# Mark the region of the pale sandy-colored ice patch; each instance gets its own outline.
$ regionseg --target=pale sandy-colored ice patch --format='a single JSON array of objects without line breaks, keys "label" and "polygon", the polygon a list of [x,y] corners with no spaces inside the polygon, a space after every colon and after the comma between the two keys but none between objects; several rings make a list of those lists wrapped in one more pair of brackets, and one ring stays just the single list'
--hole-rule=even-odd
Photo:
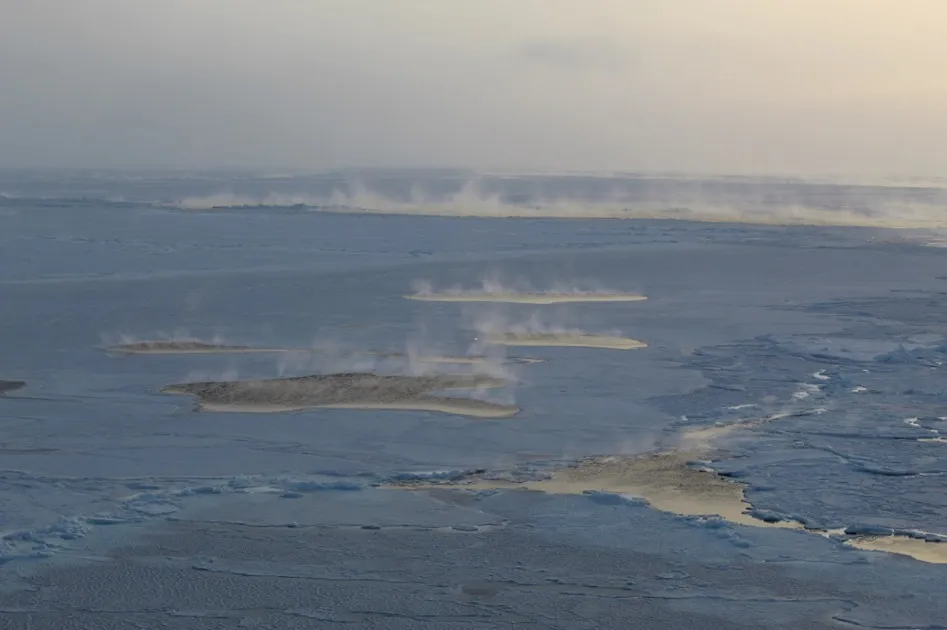
[{"label": "pale sandy-colored ice patch", "polygon": [[648,343],[637,340],[620,336],[600,335],[575,332],[508,332],[504,333],[489,333],[484,336],[484,341],[490,344],[509,346],[557,347],[580,347],[606,349],[627,350],[646,348]]},{"label": "pale sandy-colored ice patch", "polygon": [[[402,480],[390,484],[390,488],[416,490],[448,486],[472,490],[538,491],[550,494],[569,495],[603,492],[642,499],[655,509],[684,516],[717,517],[738,525],[798,530],[836,540],[847,535],[845,529],[828,530],[808,527],[799,522],[761,516],[745,498],[745,484],[721,476],[709,468],[694,466],[717,450],[716,443],[737,431],[792,416],[795,412],[781,412],[746,421],[701,428],[686,432],[681,437],[681,450],[649,453],[635,456],[605,456],[585,458],[577,463],[553,470],[547,477],[514,481],[507,478],[493,478],[482,471],[441,480],[418,479]],[[902,554],[928,563],[947,563],[947,545],[902,535],[882,536],[854,535],[841,542],[856,549]],[[921,440],[930,442],[947,440],[939,437]]]},{"label": "pale sandy-colored ice patch", "polygon": [[162,389],[163,393],[196,396],[201,409],[220,412],[275,413],[317,408],[342,408],[418,410],[435,411],[484,418],[500,418],[514,416],[519,411],[515,406],[468,398],[451,398],[435,395],[436,392],[450,390],[483,390],[508,386],[510,381],[487,375],[447,375],[399,376],[352,372],[260,380],[199,382],[171,385]]},{"label": "pale sandy-colored ice patch", "polygon": [[324,408],[346,409],[411,410],[436,412],[480,418],[508,418],[517,414],[520,410],[512,405],[506,405],[473,399],[459,398],[442,398],[418,399],[399,403],[359,403],[324,405]]},{"label": "pale sandy-colored ice patch", "polygon": [[524,293],[482,292],[442,292],[438,293],[421,293],[405,295],[407,299],[422,301],[445,302],[490,302],[524,304],[545,305],[571,303],[607,302],[633,302],[647,300],[646,296],[636,294],[600,293],[562,293],[546,292]]},{"label": "pale sandy-colored ice patch", "polygon": [[420,399],[385,403],[360,402],[332,404],[296,405],[261,404],[202,403],[201,408],[206,411],[228,413],[282,413],[307,410],[316,408],[333,409],[413,411],[426,411],[488,419],[508,418],[517,414],[520,409],[512,405],[505,405],[472,399],[456,398],[442,398],[434,399],[418,398]]},{"label": "pale sandy-colored ice patch", "polygon": [[[744,485],[719,476],[708,469],[693,468],[688,463],[700,453],[684,451],[672,451],[628,457],[620,456],[593,457],[553,471],[549,478],[519,482],[472,477],[448,484],[472,490],[529,490],[555,494],[583,494],[589,492],[604,492],[640,498],[659,510],[687,516],[716,516],[734,523],[758,527],[801,529],[802,524],[786,521],[770,522],[757,519],[746,512],[753,507],[744,500]],[[423,480],[416,482],[400,482],[391,487],[421,489],[443,486],[444,482],[430,482]]]},{"label": "pale sandy-colored ice patch", "polygon": [[[417,490],[448,486],[473,490],[539,491],[550,494],[573,495],[595,492],[604,492],[643,499],[653,508],[678,515],[700,517],[718,517],[735,524],[756,527],[798,530],[828,538],[846,535],[843,529],[829,530],[809,529],[797,521],[763,520],[752,515],[753,506],[745,500],[743,484],[721,477],[712,471],[691,466],[688,462],[700,456],[699,452],[676,451],[628,457],[614,456],[589,458],[574,465],[555,470],[548,478],[520,482],[490,479],[474,476],[446,481],[413,480],[396,482],[391,488]],[[900,535],[886,536],[853,536],[842,543],[861,550],[879,551],[909,556],[920,561],[931,563],[947,563],[947,544],[932,542]]]},{"label": "pale sandy-colored ice patch", "polygon": [[[723,477],[707,467],[695,467],[711,449],[711,441],[747,424],[742,423],[704,429],[700,446],[690,450],[655,452],[634,456],[604,456],[587,458],[575,464],[556,469],[546,477],[519,481],[492,477],[481,471],[446,479],[415,478],[393,482],[387,487],[402,490],[422,490],[448,486],[475,491],[486,490],[535,491],[560,495],[572,495],[602,492],[642,499],[655,509],[679,515],[698,517],[718,517],[729,522],[745,526],[796,530],[836,540],[847,535],[844,528],[830,530],[811,528],[793,520],[779,520],[776,515],[762,517],[745,498],[745,484]],[[856,549],[901,554],[927,563],[947,563],[947,544],[927,541],[903,535],[881,536],[849,536],[843,543]],[[757,422],[774,420],[778,416],[770,416]]]},{"label": "pale sandy-colored ice patch", "polygon": [[854,537],[846,540],[845,544],[861,550],[878,551],[908,556],[923,562],[938,564],[947,564],[947,544],[927,541],[902,535],[892,535],[888,536],[866,536]]}]

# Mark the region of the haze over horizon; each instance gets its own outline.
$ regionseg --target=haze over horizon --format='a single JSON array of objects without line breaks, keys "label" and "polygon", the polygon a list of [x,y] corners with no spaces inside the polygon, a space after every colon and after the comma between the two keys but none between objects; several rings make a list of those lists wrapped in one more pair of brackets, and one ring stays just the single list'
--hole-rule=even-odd
[{"label": "haze over horizon", "polygon": [[801,0],[791,3],[762,3],[752,0],[605,1],[521,0],[517,2],[404,0],[392,4],[367,0],[253,0],[32,1],[0,0],[0,83],[0,167],[328,169],[354,166],[596,171],[678,172],[801,175],[826,174],[939,177],[947,174],[947,73],[947,5],[941,0]]}]

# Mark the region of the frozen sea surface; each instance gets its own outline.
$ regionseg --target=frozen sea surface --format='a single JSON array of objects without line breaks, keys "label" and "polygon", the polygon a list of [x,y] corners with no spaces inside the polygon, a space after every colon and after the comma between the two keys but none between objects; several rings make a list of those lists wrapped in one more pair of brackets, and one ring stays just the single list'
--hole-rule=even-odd
[{"label": "frozen sea surface", "polygon": [[[210,194],[206,180],[63,178],[53,181],[6,174],[0,212],[0,380],[26,384],[0,391],[0,628],[616,628],[947,628],[947,566],[900,554],[858,549],[844,542],[851,537],[894,534],[934,549],[947,534],[947,387],[947,251],[901,232],[851,227],[789,227],[654,220],[385,216],[266,207],[184,211],[169,201]],[[762,517],[802,523],[811,530],[753,527],[662,512],[632,498],[602,492],[572,496],[445,485],[425,491],[394,490],[389,482],[413,478],[449,480],[474,472],[510,479],[542,475],[587,456],[640,454],[677,446],[689,432],[712,428],[722,435],[708,467],[746,485],[745,498]],[[159,393],[169,383],[354,371],[397,373],[473,369],[516,380],[513,386],[474,395],[521,409],[510,419],[478,419],[437,412],[327,409],[268,414],[196,412],[193,399]],[[646,301],[538,305],[424,302],[405,299],[419,284],[453,291],[499,285],[515,291],[610,291],[648,296]],[[646,342],[647,348],[483,347],[482,331],[514,327],[625,336]],[[107,352],[118,343],[169,338],[298,350],[290,353],[123,355]],[[826,190],[777,184],[766,193],[839,204]],[[433,365],[418,357],[469,354],[487,355],[485,364]],[[265,182],[232,179],[231,193],[264,200]],[[501,353],[543,361],[507,363]],[[893,191],[864,189],[861,201]],[[936,203],[941,193],[928,191],[921,201]],[[712,189],[726,198],[733,182]]]}]

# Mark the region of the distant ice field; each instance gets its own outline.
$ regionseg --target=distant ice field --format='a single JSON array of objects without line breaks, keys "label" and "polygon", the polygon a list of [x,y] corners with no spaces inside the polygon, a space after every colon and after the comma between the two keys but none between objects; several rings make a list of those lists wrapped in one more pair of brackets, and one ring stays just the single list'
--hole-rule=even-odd
[{"label": "distant ice field", "polygon": [[[947,617],[947,605],[937,593],[945,576],[947,441],[947,249],[927,246],[934,233],[864,227],[782,226],[658,219],[510,218],[387,215],[270,207],[225,207],[195,212],[169,202],[221,188],[220,180],[61,178],[53,182],[3,174],[0,204],[0,381],[26,385],[0,389],[0,615],[9,614],[12,626],[57,627],[70,609],[89,623],[126,601],[141,624],[184,612],[185,627],[210,628],[217,613],[241,619],[255,615],[235,600],[208,611],[205,603],[238,583],[272,604],[272,623],[388,623],[454,623],[463,628],[575,614],[571,627],[618,627],[633,615],[693,627],[935,627]],[[251,413],[202,409],[194,396],[162,393],[170,384],[260,381],[339,372],[430,377],[482,374],[491,387],[423,391],[439,403],[419,410],[385,397],[385,409],[311,408],[296,411],[269,399]],[[204,585],[206,599],[148,604],[146,591],[182,580]],[[622,479],[654,453],[687,453],[654,479]],[[689,500],[695,478],[728,499],[727,505],[672,510]],[[338,595],[335,605],[277,599],[306,582]],[[588,338],[641,341],[627,352],[560,342]],[[266,196],[265,182],[229,178],[233,194]],[[811,196],[824,189],[756,183],[771,195]],[[124,570],[144,580],[129,595],[109,590]],[[643,296],[635,301],[532,299],[536,296]],[[492,418],[450,412],[479,406],[511,411]],[[582,462],[614,462],[595,474],[572,474]],[[421,285],[448,301],[409,299]],[[896,193],[882,188],[859,191],[869,201]],[[390,580],[385,573],[409,566],[410,581]],[[505,300],[458,299],[487,289]],[[910,193],[936,206],[940,192]],[[600,604],[579,615],[595,591]],[[523,347],[496,341],[527,338]],[[81,584],[103,584],[93,596]]]}]

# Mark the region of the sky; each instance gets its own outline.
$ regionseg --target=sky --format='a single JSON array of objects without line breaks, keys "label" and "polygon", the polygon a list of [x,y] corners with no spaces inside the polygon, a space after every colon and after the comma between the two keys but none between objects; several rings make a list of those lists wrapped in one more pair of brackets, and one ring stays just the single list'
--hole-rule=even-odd
[{"label": "sky", "polygon": [[321,169],[353,166],[811,175],[832,174],[947,176],[947,0],[0,0],[0,167],[189,168]]}]

